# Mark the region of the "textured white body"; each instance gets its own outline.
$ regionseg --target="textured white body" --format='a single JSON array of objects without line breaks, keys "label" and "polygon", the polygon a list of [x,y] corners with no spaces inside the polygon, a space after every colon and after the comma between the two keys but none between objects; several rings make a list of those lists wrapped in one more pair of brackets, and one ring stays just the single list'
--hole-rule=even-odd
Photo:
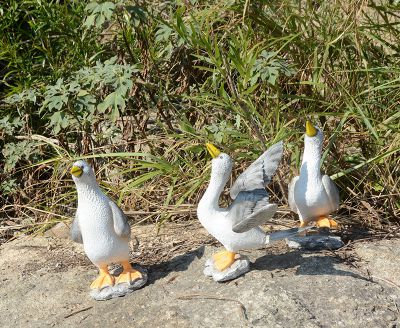
[{"label": "textured white body", "polygon": [[109,204],[110,200],[101,190],[97,185],[87,185],[77,184],[78,198],[77,218],[83,241],[84,249],[86,254],[92,263],[99,267],[105,265],[129,260],[129,239],[120,237],[115,233],[112,210]]},{"label": "textured white body", "polygon": [[327,175],[321,175],[320,169],[323,135],[321,131],[318,131],[318,135],[314,137],[305,136],[305,145],[302,163],[300,171],[300,175],[293,179],[289,188],[289,201],[291,209],[299,214],[299,220],[306,223],[317,219],[322,216],[327,216],[338,208],[339,204],[339,195],[336,187]]},{"label": "textured white body", "polygon": [[294,189],[294,198],[300,218],[310,221],[319,217],[328,215],[335,210],[331,208],[330,201],[323,184],[321,174],[315,175],[316,169],[311,168],[307,168],[307,170],[302,169],[299,178],[295,184]]}]

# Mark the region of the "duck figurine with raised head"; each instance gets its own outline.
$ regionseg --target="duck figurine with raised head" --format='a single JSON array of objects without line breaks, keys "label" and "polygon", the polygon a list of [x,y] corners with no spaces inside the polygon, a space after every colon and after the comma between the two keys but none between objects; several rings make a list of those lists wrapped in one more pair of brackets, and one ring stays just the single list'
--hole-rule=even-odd
[{"label": "duck figurine with raised head", "polygon": [[310,121],[306,121],[306,132],[304,138],[304,152],[299,176],[294,177],[289,185],[289,191],[288,198],[290,207],[292,211],[298,214],[301,228],[305,226],[314,220],[319,228],[334,228],[338,226],[334,220],[329,218],[330,214],[339,208],[339,193],[337,187],[328,175],[322,175],[320,170],[321,162],[321,155],[324,136],[321,130],[313,125]]},{"label": "duck figurine with raised head", "polygon": [[206,262],[205,274],[213,277],[215,281],[224,281],[236,278],[249,270],[249,261],[237,253],[241,250],[261,248],[265,245],[275,240],[280,240],[295,235],[300,231],[296,228],[268,234],[258,226],[270,220],[277,210],[277,204],[269,204],[269,196],[264,187],[270,182],[277,168],[282,156],[283,148],[283,143],[279,142],[268,149],[239,176],[230,190],[230,195],[234,202],[228,207],[223,209],[219,205],[219,198],[231,174],[233,163],[231,158],[228,154],[220,152],[214,145],[207,143],[206,147],[213,158],[212,162],[210,182],[197,207],[197,217],[206,230],[224,246],[224,250],[213,255],[211,259]]}]

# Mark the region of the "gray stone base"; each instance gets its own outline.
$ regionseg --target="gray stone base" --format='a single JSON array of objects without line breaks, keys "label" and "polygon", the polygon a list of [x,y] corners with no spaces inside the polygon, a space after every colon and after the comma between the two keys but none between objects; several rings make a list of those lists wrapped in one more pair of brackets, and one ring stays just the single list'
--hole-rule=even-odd
[{"label": "gray stone base", "polygon": [[214,281],[218,282],[222,282],[232,280],[246,273],[250,270],[250,262],[247,256],[240,255],[231,266],[223,271],[219,271],[214,265],[214,262],[212,258],[210,258],[206,261],[204,270],[203,272],[205,276],[212,277]]},{"label": "gray stone base", "polygon": [[339,236],[324,235],[316,234],[318,235],[294,236],[286,239],[286,244],[291,248],[295,249],[312,250],[312,251],[319,250],[324,250],[328,249],[335,250],[345,245]]},{"label": "gray stone base", "polygon": [[106,287],[99,290],[98,289],[90,291],[90,296],[94,299],[98,301],[102,301],[124,296],[140,288],[146,284],[148,279],[147,270],[137,265],[133,265],[133,268],[141,272],[142,278],[134,281],[130,283],[123,283],[111,286]]}]

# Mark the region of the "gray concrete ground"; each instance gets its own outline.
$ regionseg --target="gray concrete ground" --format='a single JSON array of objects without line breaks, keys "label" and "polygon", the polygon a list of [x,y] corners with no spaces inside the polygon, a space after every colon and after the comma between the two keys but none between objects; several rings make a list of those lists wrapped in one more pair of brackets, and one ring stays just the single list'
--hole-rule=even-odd
[{"label": "gray concrete ground", "polygon": [[[0,326],[6,327],[261,327],[400,327],[400,240],[396,239],[371,242],[357,242],[338,251],[308,252],[290,249],[282,242],[262,250],[243,252],[252,260],[251,271],[241,278],[225,283],[217,283],[202,274],[205,262],[217,248],[213,246],[197,246],[192,250],[185,249],[182,254],[174,253],[165,261],[148,264],[149,282],[145,287],[125,297],[99,302],[90,298],[88,287],[97,274],[96,270],[85,257],[80,246],[68,240],[42,237],[32,238],[24,237],[2,245],[0,251]],[[173,247],[169,241],[159,248]],[[206,235],[203,230],[197,234]]]}]

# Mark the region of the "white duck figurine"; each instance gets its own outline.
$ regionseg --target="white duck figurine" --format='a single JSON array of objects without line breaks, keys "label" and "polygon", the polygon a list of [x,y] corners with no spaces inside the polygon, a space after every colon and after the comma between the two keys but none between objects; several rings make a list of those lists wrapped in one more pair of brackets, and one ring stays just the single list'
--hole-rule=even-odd
[{"label": "white duck figurine", "polygon": [[236,252],[243,249],[251,249],[260,248],[274,240],[280,240],[298,233],[299,229],[292,229],[285,231],[281,231],[268,235],[258,226],[268,220],[276,213],[277,205],[268,203],[268,194],[265,187],[271,180],[281,159],[283,150],[283,143],[279,142],[268,149],[239,176],[229,192],[233,202],[228,208],[219,208],[219,198],[231,174],[233,164],[230,156],[221,152],[213,145],[207,142],[206,146],[212,157],[212,165],[210,182],[206,191],[198,204],[197,213],[199,220],[206,230],[218,240],[226,249],[213,255],[213,262],[217,270],[223,271],[229,268],[239,256]]},{"label": "white duck figurine", "polygon": [[[133,269],[129,262],[130,252],[129,245],[131,230],[127,218],[119,207],[102,192],[96,180],[93,170],[85,161],[81,160],[74,163],[70,172],[75,183],[78,195],[78,205],[76,215],[71,228],[71,236],[74,241],[83,244],[85,252],[91,262],[99,268],[99,277],[91,283],[91,288],[95,290],[100,290],[104,288],[118,284],[126,283],[131,284],[138,280],[143,280],[142,273],[137,270]],[[123,267],[123,271],[116,280],[108,271],[108,265],[112,263],[120,263]]]},{"label": "white duck figurine", "polygon": [[304,143],[304,152],[299,176],[294,177],[289,185],[289,203],[291,210],[299,215],[300,225],[302,228],[312,221],[316,221],[317,226],[321,228],[332,228],[337,227],[337,223],[333,220],[329,218],[329,214],[338,209],[339,205],[339,193],[336,186],[328,175],[321,175],[320,167],[321,163],[321,155],[323,140],[324,137],[322,131],[314,126],[310,121],[306,121],[306,131]]}]

